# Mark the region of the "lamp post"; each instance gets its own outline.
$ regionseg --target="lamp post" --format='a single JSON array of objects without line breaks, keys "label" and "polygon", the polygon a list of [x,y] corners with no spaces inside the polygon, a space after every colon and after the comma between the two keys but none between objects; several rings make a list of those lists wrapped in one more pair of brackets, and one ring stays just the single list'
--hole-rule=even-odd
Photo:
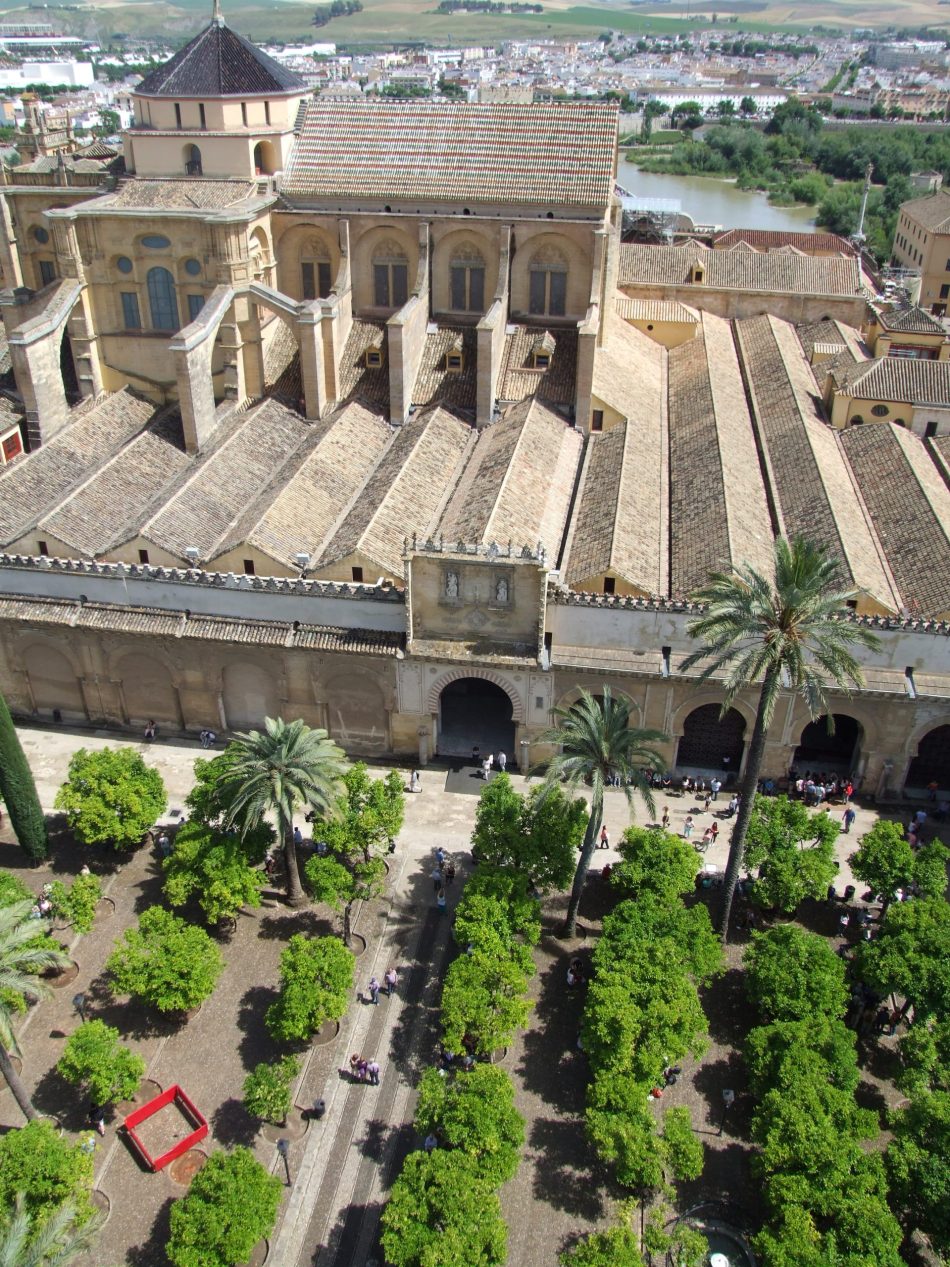
[{"label": "lamp post", "polygon": [[72,1002],[74,1007],[79,1015],[82,1022],[85,1023],[86,1019],[85,1013],[86,995],[80,992],[74,995]]},{"label": "lamp post", "polygon": [[727,1089],[722,1090],[723,1109],[717,1134],[721,1136],[728,1111],[734,1103],[735,1099],[735,1090]]},{"label": "lamp post", "polygon": [[285,1138],[279,1138],[276,1143],[277,1149],[283,1159],[286,1173],[286,1185],[291,1186],[291,1174],[289,1164],[290,1141]]}]

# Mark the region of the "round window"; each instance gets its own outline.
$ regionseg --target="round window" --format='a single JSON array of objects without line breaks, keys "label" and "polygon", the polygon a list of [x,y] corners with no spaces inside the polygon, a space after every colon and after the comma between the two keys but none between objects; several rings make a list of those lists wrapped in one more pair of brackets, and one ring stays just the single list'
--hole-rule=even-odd
[{"label": "round window", "polygon": [[116,266],[119,271],[124,274],[130,274],[134,268],[132,262],[128,257],[120,256],[116,262]]},{"label": "round window", "polygon": [[193,258],[185,261],[184,267],[187,274],[193,276],[198,276],[201,272],[201,264],[199,260]]},{"label": "round window", "polygon": [[163,249],[168,248],[171,244],[169,239],[162,235],[153,234],[144,236],[141,241],[145,247],[153,249]]},{"label": "round window", "polygon": [[38,226],[33,229],[34,238],[40,243],[45,244],[49,242],[49,233],[47,229],[41,226]]},{"label": "round window", "polygon": [[889,412],[888,406],[881,404],[872,406],[870,411],[873,416],[878,417],[886,417]]}]

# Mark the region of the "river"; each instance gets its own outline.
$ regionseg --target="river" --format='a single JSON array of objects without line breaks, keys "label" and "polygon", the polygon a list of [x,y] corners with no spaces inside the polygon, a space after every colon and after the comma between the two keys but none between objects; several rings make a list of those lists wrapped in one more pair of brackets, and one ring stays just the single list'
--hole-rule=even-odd
[{"label": "river", "polygon": [[618,182],[626,189],[643,197],[679,200],[683,212],[691,216],[696,223],[720,225],[724,228],[749,228],[806,232],[814,231],[814,208],[806,206],[781,207],[770,204],[765,194],[739,190],[733,182],[708,177],[642,172],[621,155],[618,164]]}]

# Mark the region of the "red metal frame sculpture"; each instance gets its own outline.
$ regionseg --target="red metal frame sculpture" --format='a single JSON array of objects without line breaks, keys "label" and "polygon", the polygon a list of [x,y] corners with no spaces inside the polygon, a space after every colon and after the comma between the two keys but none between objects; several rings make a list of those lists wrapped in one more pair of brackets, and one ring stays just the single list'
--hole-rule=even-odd
[{"label": "red metal frame sculpture", "polygon": [[[125,1118],[124,1127],[131,1142],[146,1164],[153,1172],[157,1172],[185,1153],[209,1134],[208,1122],[178,1084],[174,1084],[145,1104],[136,1109]],[[153,1158],[134,1129],[173,1102],[184,1117],[193,1124],[194,1130],[164,1153]]]}]

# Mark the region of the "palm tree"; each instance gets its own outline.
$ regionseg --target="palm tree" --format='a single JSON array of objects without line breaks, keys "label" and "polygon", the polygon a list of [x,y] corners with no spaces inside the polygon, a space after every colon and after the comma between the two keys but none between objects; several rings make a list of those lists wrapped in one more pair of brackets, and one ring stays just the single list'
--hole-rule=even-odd
[{"label": "palm tree", "polygon": [[18,1192],[12,1215],[0,1236],[0,1267],[65,1267],[81,1253],[89,1249],[102,1224],[102,1217],[97,1213],[80,1228],[75,1225],[77,1211],[74,1203],[69,1201],[48,1213],[30,1214],[26,1207],[24,1195]]},{"label": "palm tree", "polygon": [[649,782],[643,771],[660,772],[665,768],[665,761],[651,745],[665,741],[667,737],[662,731],[630,727],[629,703],[622,698],[613,698],[609,688],[605,685],[599,698],[583,690],[579,700],[569,707],[554,709],[555,725],[539,737],[538,742],[559,745],[559,750],[539,767],[549,790],[563,781],[573,791],[589,783],[592,792],[591,807],[583,844],[574,879],[564,931],[566,938],[574,935],[577,915],[586,876],[602,823],[604,790],[613,774],[619,776],[628,805],[632,805],[634,791],[642,796],[651,814],[656,812]]},{"label": "palm tree", "polygon": [[293,828],[294,811],[305,807],[325,816],[334,814],[342,789],[342,777],[347,764],[344,754],[323,729],[312,729],[299,719],[287,723],[280,719],[265,718],[265,731],[238,734],[230,748],[237,755],[224,777],[225,785],[233,794],[225,821],[246,836],[270,814],[276,818],[279,837],[283,842],[287,877],[287,901],[292,908],[304,905],[307,899],[300,882]]},{"label": "palm tree", "polygon": [[704,644],[683,662],[684,669],[704,661],[700,681],[719,676],[725,671],[724,716],[741,691],[761,682],[754,726],[740,788],[741,800],[730,843],[720,930],[723,942],[727,941],[733,895],[743,859],[745,839],[760,775],[766,736],[780,689],[788,689],[802,696],[813,719],[827,712],[829,733],[834,731],[827,696],[829,687],[850,695],[849,685],[862,685],[860,665],[847,648],[853,644],[875,649],[880,642],[871,631],[847,618],[846,604],[854,592],[841,589],[840,563],[819,546],[801,537],[775,540],[775,583],[748,565],[711,574],[708,583],[693,595],[693,600],[706,606],[705,613],[690,623],[689,633]]},{"label": "palm tree", "polygon": [[38,1117],[25,1086],[12,1063],[11,1054],[20,1054],[13,1026],[16,998],[41,999],[50,993],[49,988],[37,978],[40,974],[50,969],[65,967],[69,962],[67,954],[48,938],[42,935],[43,930],[31,916],[32,902],[25,900],[0,908],[0,1071],[28,1121]]}]

